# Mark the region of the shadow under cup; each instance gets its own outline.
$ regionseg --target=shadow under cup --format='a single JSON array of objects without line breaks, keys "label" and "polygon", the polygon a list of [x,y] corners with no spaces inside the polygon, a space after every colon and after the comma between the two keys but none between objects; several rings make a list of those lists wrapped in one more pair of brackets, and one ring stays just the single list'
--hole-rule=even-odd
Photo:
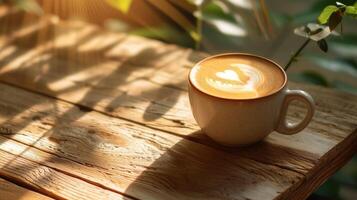
[{"label": "shadow under cup", "polygon": [[[279,65],[272,61],[263,57],[247,54],[234,53],[230,54],[222,54],[206,58],[195,65],[193,69],[208,60],[228,56],[249,58],[266,62],[276,67],[281,70],[284,80],[282,85],[274,91],[266,95],[254,98],[244,99],[231,99],[210,94],[200,90],[193,83],[191,79],[192,69],[189,73],[188,84],[189,98],[194,118],[204,133],[208,135],[213,140],[225,146],[242,146],[251,144],[259,141],[274,131],[284,134],[294,134],[299,132],[305,128],[311,120],[314,113],[314,102],[311,96],[307,93],[301,90],[289,90],[287,87],[287,77],[285,72]],[[298,100],[305,104],[307,108],[307,114],[301,122],[294,124],[287,122],[286,115],[289,104],[294,100]]]}]

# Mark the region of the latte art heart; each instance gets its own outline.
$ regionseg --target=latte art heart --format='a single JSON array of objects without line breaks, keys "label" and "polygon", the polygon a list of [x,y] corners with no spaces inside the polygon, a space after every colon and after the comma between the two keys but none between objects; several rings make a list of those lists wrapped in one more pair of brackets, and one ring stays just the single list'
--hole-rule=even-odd
[{"label": "latte art heart", "polygon": [[222,72],[218,72],[217,71],[216,76],[223,79],[232,80],[234,80],[240,82],[241,82],[239,78],[239,77],[235,71],[231,70],[225,70]]},{"label": "latte art heart", "polygon": [[262,82],[264,78],[257,69],[248,65],[236,63],[237,64],[231,64],[232,69],[228,69],[221,72],[217,72],[216,75],[217,78],[213,77],[207,77],[206,80],[207,84],[216,89],[228,92],[232,92],[236,93],[243,92],[251,92],[253,95],[258,96],[256,89],[258,85]]},{"label": "latte art heart", "polygon": [[266,95],[277,89],[283,84],[284,78],[282,72],[276,67],[271,64],[258,62],[258,60],[247,60],[243,58],[238,58],[227,56],[226,58],[212,59],[195,66],[190,75],[190,79],[197,88],[212,95],[227,98],[239,99],[254,98]]}]

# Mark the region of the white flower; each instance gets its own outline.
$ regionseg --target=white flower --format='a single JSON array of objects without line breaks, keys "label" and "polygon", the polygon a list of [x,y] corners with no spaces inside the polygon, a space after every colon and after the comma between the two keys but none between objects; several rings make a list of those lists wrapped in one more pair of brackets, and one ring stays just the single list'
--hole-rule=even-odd
[{"label": "white flower", "polygon": [[310,38],[311,40],[318,41],[323,39],[329,36],[330,34],[335,35],[340,35],[335,31],[331,31],[329,27],[327,26],[322,25],[314,23],[310,23],[305,26],[299,27],[294,30],[294,32],[295,34],[303,37]]}]

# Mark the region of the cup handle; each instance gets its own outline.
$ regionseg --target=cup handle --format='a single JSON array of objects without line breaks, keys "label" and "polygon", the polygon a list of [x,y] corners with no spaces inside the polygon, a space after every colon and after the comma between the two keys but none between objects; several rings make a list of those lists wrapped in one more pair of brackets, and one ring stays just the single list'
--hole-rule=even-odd
[{"label": "cup handle", "polygon": [[[299,132],[305,128],[311,120],[314,114],[315,110],[315,104],[313,98],[307,93],[301,90],[288,90],[287,89],[286,94],[280,115],[280,120],[277,128],[276,131],[282,134],[291,135]],[[294,124],[292,123],[287,122],[286,118],[287,114],[288,107],[291,102],[291,101],[296,100],[303,102],[307,107],[307,113],[304,119],[299,123]]]}]

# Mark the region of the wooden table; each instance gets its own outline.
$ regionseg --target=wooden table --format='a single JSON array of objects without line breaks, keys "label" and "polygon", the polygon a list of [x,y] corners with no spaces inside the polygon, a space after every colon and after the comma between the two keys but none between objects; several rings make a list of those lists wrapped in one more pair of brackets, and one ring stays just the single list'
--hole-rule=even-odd
[{"label": "wooden table", "polygon": [[[200,132],[191,114],[187,95],[186,80],[188,71],[196,61],[207,55],[153,40],[117,33],[106,32],[96,27],[76,21],[57,23],[56,19],[48,18],[34,23],[28,23],[21,27],[14,26],[0,36],[0,199],[146,199],[165,199],[304,199],[351,158],[357,149],[357,96],[319,87],[290,83],[290,88],[300,88],[310,92],[316,101],[317,111],[310,125],[299,134],[289,136],[273,133],[260,143],[244,148],[227,148],[217,145]],[[302,118],[304,109],[300,104],[293,104],[289,113],[289,120],[298,120]],[[4,16],[0,16],[0,23],[6,20]]]}]

